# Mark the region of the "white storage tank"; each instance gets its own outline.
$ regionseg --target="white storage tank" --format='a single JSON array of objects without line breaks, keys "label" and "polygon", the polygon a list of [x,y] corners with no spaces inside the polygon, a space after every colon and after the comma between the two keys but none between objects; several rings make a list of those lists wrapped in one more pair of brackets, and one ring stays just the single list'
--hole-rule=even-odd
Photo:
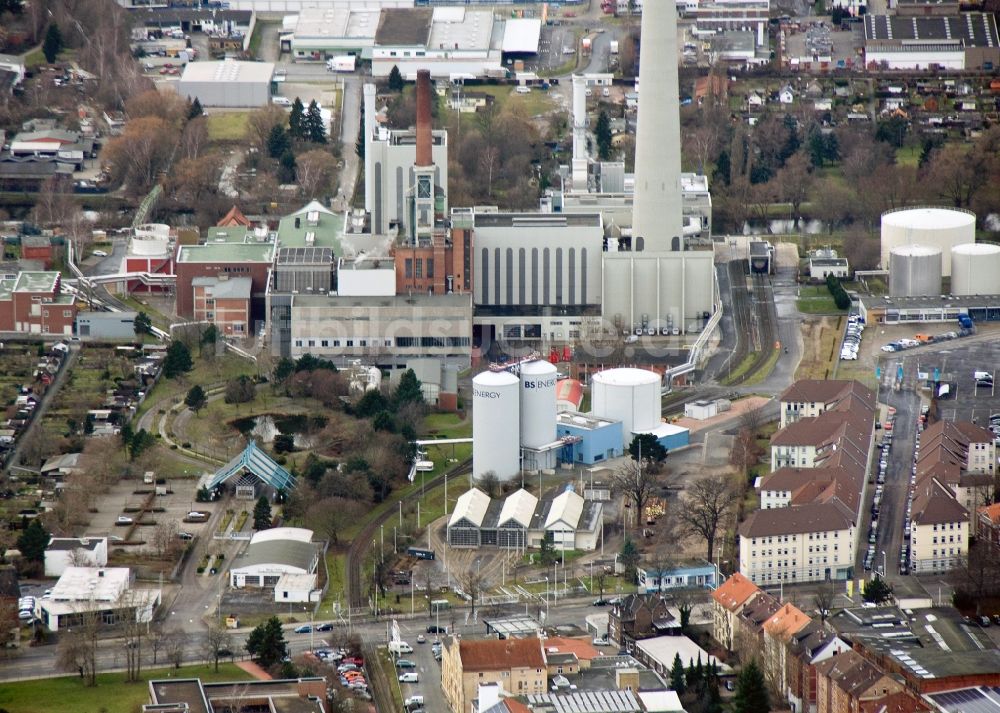
[{"label": "white storage tank", "polygon": [[493,471],[502,479],[513,479],[520,471],[520,448],[518,436],[520,432],[519,379],[509,372],[499,372],[485,371],[473,378],[473,477],[479,479],[486,471]]},{"label": "white storage tank", "polygon": [[631,442],[633,433],[652,430],[659,426],[661,419],[661,376],[655,372],[634,368],[618,368],[597,372],[592,379],[592,413],[596,416],[622,421],[624,445]]},{"label": "white storage tank", "polygon": [[881,218],[881,263],[883,268],[890,268],[890,255],[893,249],[906,245],[919,245],[937,248],[942,251],[942,276],[951,277],[951,249],[957,245],[975,242],[975,231],[976,217],[974,213],[963,209],[930,207],[902,209],[884,212]]},{"label": "white storage tank", "polygon": [[951,295],[1000,295],[1000,245],[989,243],[968,243],[953,247],[952,255]]},{"label": "white storage tank", "polygon": [[942,286],[942,252],[939,248],[919,245],[907,245],[894,248],[890,253],[889,264],[889,292],[892,297],[908,297],[934,295],[941,295]]},{"label": "white storage tank", "polygon": [[520,396],[520,437],[522,447],[537,448],[553,443],[556,439],[556,383],[559,375],[556,367],[548,361],[536,360],[521,365]]}]

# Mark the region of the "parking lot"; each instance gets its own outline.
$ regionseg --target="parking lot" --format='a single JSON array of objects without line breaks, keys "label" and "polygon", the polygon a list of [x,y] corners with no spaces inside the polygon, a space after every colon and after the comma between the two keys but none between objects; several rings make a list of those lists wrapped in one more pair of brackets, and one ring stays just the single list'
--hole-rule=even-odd
[{"label": "parking lot", "polygon": [[[927,381],[933,381],[936,369],[941,383],[948,386],[948,393],[938,400],[939,418],[945,420],[969,420],[988,427],[990,415],[1000,413],[1000,395],[995,388],[977,385],[976,371],[988,371],[995,375],[995,364],[1000,363],[1000,342],[995,337],[995,329],[990,325],[974,336],[884,355],[879,362],[881,373],[879,388],[880,400],[896,409],[883,492],[881,498],[873,568],[881,570],[884,560],[888,577],[902,594],[924,594],[916,577],[900,575],[901,549],[904,543],[908,496],[912,479],[919,419],[922,407],[930,405],[932,390]],[[915,332],[913,325],[884,328],[879,325],[868,328],[868,333],[878,329],[880,340],[869,347],[877,349],[888,340],[884,332]],[[867,530],[859,550],[859,572],[868,549]],[[869,509],[873,501],[873,492],[868,495]],[[929,331],[940,332],[943,326]],[[875,473],[879,470],[876,458]]]}]

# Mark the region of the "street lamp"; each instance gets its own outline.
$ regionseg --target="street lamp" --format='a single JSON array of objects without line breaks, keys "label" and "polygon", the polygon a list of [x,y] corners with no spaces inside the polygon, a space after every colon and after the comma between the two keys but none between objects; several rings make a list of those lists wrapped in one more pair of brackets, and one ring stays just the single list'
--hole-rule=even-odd
[{"label": "street lamp", "polygon": [[887,560],[886,551],[882,549],[883,561],[882,576],[885,580],[887,572],[887,563],[886,565]]}]

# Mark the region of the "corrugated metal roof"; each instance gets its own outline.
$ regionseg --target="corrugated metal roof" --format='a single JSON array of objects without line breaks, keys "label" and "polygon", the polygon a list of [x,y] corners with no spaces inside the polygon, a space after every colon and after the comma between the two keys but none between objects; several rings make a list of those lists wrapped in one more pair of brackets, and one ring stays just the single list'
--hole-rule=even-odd
[{"label": "corrugated metal roof", "polygon": [[556,497],[553,501],[545,522],[545,529],[548,529],[554,525],[561,522],[574,529],[577,527],[583,510],[584,501],[583,497],[568,489]]},{"label": "corrugated metal roof", "polygon": [[455,508],[449,521],[449,527],[457,524],[460,520],[465,519],[476,526],[480,526],[490,504],[490,497],[476,487],[464,493],[457,501]]},{"label": "corrugated metal roof", "polygon": [[529,527],[532,517],[538,502],[538,498],[524,489],[519,489],[506,498],[498,520],[498,525],[502,525],[509,520],[513,520],[518,524],[526,528]]}]

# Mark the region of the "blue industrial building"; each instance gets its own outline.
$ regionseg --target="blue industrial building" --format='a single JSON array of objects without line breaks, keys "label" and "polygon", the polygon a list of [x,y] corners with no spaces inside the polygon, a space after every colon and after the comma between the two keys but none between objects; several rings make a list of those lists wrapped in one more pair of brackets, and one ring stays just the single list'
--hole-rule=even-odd
[{"label": "blue industrial building", "polygon": [[714,565],[704,560],[699,559],[680,563],[663,570],[637,568],[638,593],[642,594],[665,591],[677,588],[702,588],[715,589],[718,585],[718,571]]},{"label": "blue industrial building", "polygon": [[569,437],[577,439],[563,446],[560,452],[560,459],[564,462],[590,465],[623,456],[623,429],[622,422],[571,411],[557,413],[557,437],[562,438]]},{"label": "blue industrial building", "polygon": [[670,451],[682,448],[688,446],[690,441],[690,433],[689,429],[671,424],[665,423],[661,423],[658,427],[650,431],[645,431],[642,433],[652,433],[657,439],[660,444]]}]

